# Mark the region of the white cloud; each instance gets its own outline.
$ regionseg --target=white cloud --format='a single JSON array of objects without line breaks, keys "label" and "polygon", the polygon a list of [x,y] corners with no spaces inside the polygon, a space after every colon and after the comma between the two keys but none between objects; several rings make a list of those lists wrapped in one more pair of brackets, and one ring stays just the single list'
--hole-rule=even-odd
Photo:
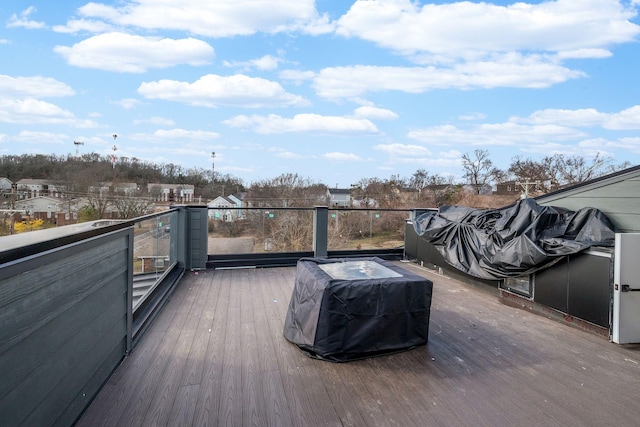
[{"label": "white cloud", "polygon": [[10,41],[7,39],[0,39],[0,45],[6,44],[10,44]]},{"label": "white cloud", "polygon": [[619,130],[626,129],[640,129],[640,104],[632,107],[615,114],[611,114],[608,119],[603,125],[604,128],[611,129]]},{"label": "white cloud", "polygon": [[0,97],[22,98],[37,97],[35,98],[56,97],[63,97],[75,95],[74,90],[66,84],[54,79],[40,76],[28,77],[14,77],[6,75],[0,75]]},{"label": "white cloud", "polygon": [[613,56],[612,52],[606,49],[575,49],[577,50],[564,51],[560,51],[556,56],[560,59],[600,59],[607,58]]},{"label": "white cloud", "polygon": [[561,109],[550,109],[540,110],[535,112],[526,118],[514,117],[509,120],[515,123],[522,123],[539,125],[554,124],[552,125],[579,127],[593,127],[598,126],[612,130],[627,130],[640,129],[640,104],[616,113],[603,113],[591,108],[571,110]]},{"label": "white cloud", "polygon": [[91,33],[107,33],[115,30],[116,28],[112,25],[100,20],[83,19],[69,20],[65,25],[58,25],[51,27],[54,32],[74,34],[85,31]]},{"label": "white cloud", "polygon": [[523,57],[517,54],[494,56],[491,61],[461,63],[450,68],[418,67],[367,66],[363,65],[326,68],[320,71],[313,81],[313,86],[319,96],[326,98],[347,98],[361,96],[371,92],[398,91],[417,94],[436,89],[463,89],[507,87],[516,88],[544,88],[568,80],[584,76],[583,72],[573,71],[554,63],[550,59],[540,56]]},{"label": "white cloud", "polygon": [[601,125],[606,119],[606,114],[601,113],[594,109],[590,108],[586,109],[571,110],[557,109],[548,109],[536,111],[526,118],[513,117],[509,120],[516,123],[522,123],[538,125],[554,124],[559,125],[579,127],[587,127]]},{"label": "white cloud", "polygon": [[12,137],[12,141],[16,142],[20,142],[30,144],[57,145],[65,144],[69,143],[70,139],[68,135],[56,133],[48,132],[26,131],[21,131],[20,133]]},{"label": "white cloud", "polygon": [[[519,2],[504,6],[483,2],[458,2],[439,4],[422,4],[409,0],[379,0],[375,1],[356,1],[347,13],[339,19],[336,32],[346,37],[358,37],[405,55],[424,53],[452,57],[476,56],[484,52],[530,51],[547,52],[576,51],[583,49],[599,49],[619,43],[632,42],[640,32],[640,27],[629,20],[635,17],[635,11],[627,8],[621,2],[597,0],[568,0],[544,1],[534,4]],[[602,54],[594,50],[595,55]]]},{"label": "white cloud", "polygon": [[161,129],[150,134],[148,133],[135,133],[129,137],[133,140],[152,142],[167,142],[171,143],[190,142],[207,142],[219,138],[219,134],[215,132],[196,130],[174,129],[167,130]]},{"label": "white cloud", "polygon": [[26,124],[30,125],[37,124],[59,124],[71,126],[79,128],[85,128],[98,127],[95,122],[88,120],[77,119],[71,112],[63,109],[53,104],[43,101],[30,98],[21,100],[13,100],[0,98],[0,122],[18,124]]},{"label": "white cloud", "polygon": [[356,109],[354,113],[355,117],[362,118],[376,119],[385,120],[394,120],[400,117],[394,112],[390,110],[371,106],[363,106]]},{"label": "white cloud", "polygon": [[394,143],[377,145],[373,147],[374,150],[383,152],[387,156],[389,164],[407,164],[418,165],[421,167],[442,167],[446,168],[459,167],[460,158],[461,154],[455,150],[444,152],[435,153],[426,147],[418,145]]},{"label": "white cloud", "polygon": [[352,153],[334,152],[330,152],[322,155],[322,157],[328,160],[336,162],[343,162],[347,161],[349,162],[356,161],[361,162],[366,160],[361,157]]},{"label": "white cloud", "polygon": [[20,27],[28,29],[39,29],[47,27],[44,22],[36,21],[29,19],[30,15],[37,11],[37,10],[34,6],[30,6],[19,14],[20,15],[14,14],[10,17],[6,27],[11,28]]},{"label": "white cloud", "polygon": [[133,108],[141,103],[140,101],[134,98],[125,98],[115,101],[113,101],[113,104],[117,105],[127,110]]},{"label": "white cloud", "polygon": [[267,151],[273,152],[276,157],[288,159],[301,159],[304,157],[301,155],[279,147],[272,147]]},{"label": "white cloud", "polygon": [[158,0],[127,1],[119,8],[99,3],[89,3],[79,8],[78,12],[81,16],[91,19],[103,19],[122,26],[132,26],[148,29],[159,29],[187,31],[193,34],[209,37],[229,37],[241,35],[249,35],[259,32],[271,33],[305,28],[310,32],[326,31],[331,29],[317,13],[314,0],[293,0],[251,1],[234,2],[224,1]]},{"label": "white cloud", "polygon": [[542,88],[585,76],[584,72],[566,67],[561,62],[568,59],[600,59],[612,56],[610,47],[623,43],[633,42],[640,33],[640,26],[631,21],[636,15],[636,11],[612,0],[568,0],[544,1],[534,4],[519,2],[504,6],[483,2],[456,2],[441,4],[423,4],[410,0],[355,1],[349,11],[338,20],[336,33],[343,36],[360,38],[404,56],[421,67],[409,68],[359,65],[325,68],[315,79],[313,85],[319,95],[326,98],[338,98],[360,96],[370,92],[393,91],[420,93],[433,89],[520,88]]},{"label": "white cloud", "polygon": [[432,152],[427,148],[423,146],[402,144],[396,143],[386,144],[378,145],[373,148],[376,150],[381,151],[390,156],[395,157],[417,157],[422,158],[427,157],[432,155]]},{"label": "white cloud", "polygon": [[155,37],[145,37],[117,32],[95,35],[70,47],[64,46],[55,46],[54,51],[64,57],[70,65],[85,68],[93,68],[116,72],[131,73],[142,73],[154,68],[166,68],[181,64],[197,66],[209,63],[214,58],[214,51],[212,47],[203,41],[192,38],[182,39],[174,39]]},{"label": "white cloud", "polygon": [[280,79],[284,80],[288,80],[292,82],[297,85],[299,85],[306,81],[314,80],[312,79],[316,77],[316,73],[312,71],[290,70],[284,70],[279,73]]},{"label": "white cloud", "polygon": [[277,69],[279,65],[279,63],[283,61],[282,59],[271,55],[265,55],[259,58],[247,61],[224,61],[224,65],[230,67],[238,67],[243,68],[247,70],[254,69],[266,71],[269,71]]},{"label": "white cloud", "polygon": [[161,99],[193,105],[206,107],[229,106],[233,105],[254,108],[269,106],[303,106],[309,103],[300,96],[287,93],[279,83],[260,78],[254,78],[242,75],[224,76],[209,74],[192,83],[170,80],[162,80],[155,82],[143,82],[138,89],[139,93],[149,99]]},{"label": "white cloud", "polygon": [[479,146],[513,146],[543,144],[552,141],[559,141],[574,140],[585,137],[585,133],[573,128],[552,124],[526,125],[507,122],[495,124],[482,124],[468,128],[461,128],[451,125],[436,126],[412,131],[408,133],[407,137],[429,144],[447,146],[456,145]]},{"label": "white cloud", "polygon": [[285,133],[298,132],[307,132],[337,134],[349,134],[358,133],[371,134],[379,132],[375,125],[367,119],[358,119],[334,116],[325,116],[314,114],[300,114],[296,115],[292,118],[284,118],[278,115],[272,115],[266,116],[261,116],[255,115],[251,116],[241,115],[225,121],[223,123],[234,128],[250,128],[255,132],[263,134]]}]

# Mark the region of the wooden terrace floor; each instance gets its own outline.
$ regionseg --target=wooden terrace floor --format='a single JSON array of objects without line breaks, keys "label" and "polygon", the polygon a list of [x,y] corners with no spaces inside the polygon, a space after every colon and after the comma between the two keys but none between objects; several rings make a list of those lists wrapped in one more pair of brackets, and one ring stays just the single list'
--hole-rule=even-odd
[{"label": "wooden terrace floor", "polygon": [[78,426],[520,426],[640,426],[640,346],[618,346],[599,336],[579,330],[525,310],[503,305],[495,294],[435,274],[411,264],[401,264],[406,268],[432,279],[434,286],[428,345],[404,353],[339,364],[310,359],[282,337],[282,328],[295,277],[295,268],[212,270],[188,273],[163,311],[132,353],[123,362],[79,421]]}]

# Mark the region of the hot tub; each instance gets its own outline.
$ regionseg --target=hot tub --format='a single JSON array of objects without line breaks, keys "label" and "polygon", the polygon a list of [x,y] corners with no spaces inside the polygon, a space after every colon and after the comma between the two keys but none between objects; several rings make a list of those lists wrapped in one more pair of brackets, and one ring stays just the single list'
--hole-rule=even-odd
[{"label": "hot tub", "polygon": [[340,362],[387,354],[410,349],[427,344],[432,287],[432,282],[399,266],[376,257],[364,258],[331,259],[321,258],[302,258],[297,264],[296,279],[284,325],[284,336],[311,357]]}]

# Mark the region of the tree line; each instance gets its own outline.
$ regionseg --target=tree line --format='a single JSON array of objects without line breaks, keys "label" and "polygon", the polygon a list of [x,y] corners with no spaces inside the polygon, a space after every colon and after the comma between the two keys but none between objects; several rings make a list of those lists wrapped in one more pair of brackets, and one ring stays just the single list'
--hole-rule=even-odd
[{"label": "tree line", "polygon": [[[171,163],[159,164],[134,158],[119,158],[115,168],[110,157],[91,152],[80,156],[34,155],[0,155],[0,177],[5,177],[14,182],[24,178],[45,179],[65,189],[69,197],[76,196],[91,196],[91,188],[105,182],[119,183],[134,182],[140,186],[140,196],[147,195],[147,183],[162,183],[186,185],[193,185],[195,196],[206,200],[222,195],[243,193],[246,200],[256,207],[307,207],[325,203],[328,186],[295,173],[286,173],[276,177],[254,182],[246,186],[241,178],[201,168],[186,168]],[[515,156],[506,170],[498,169],[492,161],[489,151],[479,149],[461,156],[462,178],[431,173],[424,169],[419,169],[406,178],[396,174],[386,179],[377,177],[363,178],[349,187],[351,198],[362,208],[378,207],[383,208],[432,207],[458,203],[469,188],[478,193],[491,184],[514,180],[538,182],[538,190],[549,191],[568,185],[586,181],[630,166],[628,162],[617,165],[609,158],[598,155],[589,160],[581,156],[554,154],[536,160]],[[103,201],[95,197],[90,197],[92,207],[99,212],[104,211]]]},{"label": "tree line", "polygon": [[89,188],[105,182],[119,183],[130,182],[137,183],[141,189],[146,189],[148,183],[193,185],[196,193],[206,198],[222,192],[241,192],[245,191],[242,179],[226,174],[214,173],[214,171],[196,167],[186,168],[172,163],[160,164],[141,160],[134,157],[120,157],[115,167],[110,156],[103,156],[96,153],[87,153],[80,156],[64,155],[44,155],[40,154],[6,155],[0,156],[0,177],[6,177],[14,183],[22,179],[44,179],[66,188],[69,192],[81,195],[88,193]]}]

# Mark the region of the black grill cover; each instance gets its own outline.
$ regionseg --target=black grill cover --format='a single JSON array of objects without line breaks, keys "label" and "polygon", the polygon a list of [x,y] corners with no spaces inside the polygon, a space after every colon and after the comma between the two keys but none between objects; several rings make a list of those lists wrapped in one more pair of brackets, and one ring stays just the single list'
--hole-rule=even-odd
[{"label": "black grill cover", "polygon": [[[391,263],[376,257],[343,259],[301,258],[297,264],[296,281],[289,305],[284,327],[284,336],[311,357],[337,362],[342,362],[411,349],[427,343],[432,287],[432,282]],[[340,266],[352,271],[350,279],[339,278],[326,272],[321,265],[346,263]],[[367,266],[358,268],[359,264],[367,264],[372,262],[391,271],[394,277],[379,277],[387,274],[370,274]]]},{"label": "black grill cover", "polygon": [[615,238],[614,226],[602,212],[594,208],[584,208],[574,212],[563,208],[539,205],[532,199],[523,199],[506,208],[482,210],[456,206],[443,206],[436,212],[428,212],[417,217],[413,223],[416,233],[436,247],[448,263],[457,269],[473,276],[484,279],[499,279],[530,274],[548,266],[567,255],[573,254],[593,246],[613,246]]}]

